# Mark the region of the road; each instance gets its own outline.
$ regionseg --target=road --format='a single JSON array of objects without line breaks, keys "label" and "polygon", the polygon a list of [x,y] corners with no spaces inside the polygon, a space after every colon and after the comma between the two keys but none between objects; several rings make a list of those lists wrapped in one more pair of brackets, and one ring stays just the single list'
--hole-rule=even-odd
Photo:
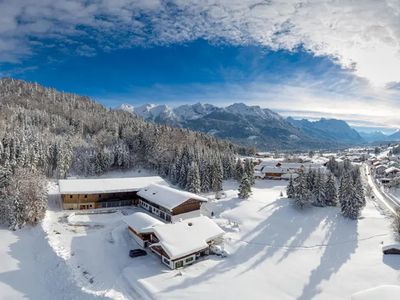
[{"label": "road", "polygon": [[371,198],[373,198],[381,204],[392,214],[396,215],[399,212],[397,212],[400,208],[400,201],[388,193],[383,190],[377,183],[375,179],[372,175],[370,167],[366,164],[364,164],[362,170],[363,173],[365,177],[367,183],[370,189],[369,190],[371,193]]}]

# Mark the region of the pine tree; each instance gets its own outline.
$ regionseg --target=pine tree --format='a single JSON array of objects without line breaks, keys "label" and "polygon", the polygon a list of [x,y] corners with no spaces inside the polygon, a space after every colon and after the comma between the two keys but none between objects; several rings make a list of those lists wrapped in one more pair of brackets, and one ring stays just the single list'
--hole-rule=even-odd
[{"label": "pine tree", "polygon": [[212,181],[211,186],[212,184],[212,189],[214,192],[218,192],[222,190],[223,177],[223,173],[222,166],[219,160],[215,160],[213,165],[212,166],[212,175],[211,179]]},{"label": "pine tree", "polygon": [[244,199],[246,199],[250,197],[251,191],[251,186],[250,181],[247,174],[245,173],[244,172],[239,188],[239,195],[238,193],[239,198]]},{"label": "pine tree", "polygon": [[254,167],[253,163],[251,159],[246,159],[245,161],[244,168],[244,172],[246,173],[251,185],[253,185],[255,184],[254,173]]},{"label": "pine tree", "polygon": [[324,178],[320,171],[318,171],[315,176],[314,185],[314,187],[312,191],[311,191],[313,199],[313,205],[315,206],[322,207],[326,205],[326,200],[325,196],[326,196],[324,181]]},{"label": "pine tree", "polygon": [[243,165],[241,159],[237,159],[235,169],[235,178],[237,181],[241,181],[242,177],[243,177],[244,171]]},{"label": "pine tree", "polygon": [[307,189],[311,192],[314,190],[316,177],[316,172],[310,168],[307,173],[306,178],[307,185]]},{"label": "pine tree", "polygon": [[289,181],[286,192],[287,193],[287,197],[292,199],[296,197],[296,193],[294,185],[292,175],[289,180]]},{"label": "pine tree", "polygon": [[192,163],[189,169],[187,180],[186,190],[193,193],[200,193],[201,188],[200,175],[198,166],[196,162],[192,162]]},{"label": "pine tree", "polygon": [[306,176],[302,171],[297,179],[297,183],[298,182],[295,188],[296,191],[295,204],[298,208],[302,209],[311,202],[311,194],[307,186],[307,178]]},{"label": "pine tree", "polygon": [[354,190],[349,172],[345,172],[342,177],[340,182],[339,191],[339,201],[342,214],[346,217],[350,217],[352,214],[352,208],[351,199],[354,194]]},{"label": "pine tree", "polygon": [[350,207],[349,211],[347,214],[348,217],[352,219],[356,219],[360,216],[361,212],[361,210],[365,207],[366,203],[364,191],[362,183],[360,178],[358,178],[355,183],[355,187],[354,187],[352,196],[350,199],[350,203],[349,207]]},{"label": "pine tree", "polygon": [[338,192],[334,176],[332,175],[334,174],[329,174],[327,181],[325,183],[325,204],[328,206],[336,206],[338,202]]}]

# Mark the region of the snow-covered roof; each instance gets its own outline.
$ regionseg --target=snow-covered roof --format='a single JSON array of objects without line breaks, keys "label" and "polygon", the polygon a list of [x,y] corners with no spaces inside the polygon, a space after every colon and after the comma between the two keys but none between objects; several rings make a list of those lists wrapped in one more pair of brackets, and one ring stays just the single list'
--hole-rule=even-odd
[{"label": "snow-covered roof", "polygon": [[152,184],[140,190],[138,193],[139,196],[163,207],[171,210],[176,207],[190,199],[195,199],[195,200],[207,202],[208,200],[205,198],[189,192],[183,191],[166,186],[164,186],[157,184]]},{"label": "snow-covered roof", "polygon": [[159,244],[172,260],[173,259],[183,257],[201,250],[208,246],[207,242],[211,241],[222,236],[224,232],[216,223],[206,216],[199,216],[201,217],[192,218],[181,221],[177,223],[160,225],[154,227],[154,232],[159,240]]},{"label": "snow-covered roof", "polygon": [[137,191],[153,183],[166,183],[161,177],[157,176],[149,176],[147,177],[116,178],[112,178],[82,179],[73,179],[59,180],[59,190],[61,194],[93,194],[102,193],[125,192]]},{"label": "snow-covered roof", "polygon": [[262,172],[265,173],[277,173],[282,174],[287,173],[287,170],[282,169],[284,168],[274,167],[264,167],[263,169],[262,167]]},{"label": "snow-covered roof", "polygon": [[396,173],[400,172],[400,169],[399,169],[395,167],[390,167],[386,169],[385,172],[387,174],[392,173]]},{"label": "snow-covered roof", "polygon": [[146,213],[142,212],[136,212],[123,218],[123,220],[127,225],[133,229],[138,233],[146,233],[151,232],[154,230],[154,226],[161,225],[165,224],[164,223]]},{"label": "snow-covered roof", "polygon": [[382,249],[383,251],[391,249],[395,249],[400,250],[400,243],[395,243],[393,244],[388,244],[383,246]]},{"label": "snow-covered roof", "polygon": [[352,295],[351,298],[353,300],[373,300],[380,299],[378,300],[393,299],[398,299],[398,298],[400,294],[400,286],[394,285],[382,285],[377,287],[376,287],[364,290],[365,291],[358,292]]}]

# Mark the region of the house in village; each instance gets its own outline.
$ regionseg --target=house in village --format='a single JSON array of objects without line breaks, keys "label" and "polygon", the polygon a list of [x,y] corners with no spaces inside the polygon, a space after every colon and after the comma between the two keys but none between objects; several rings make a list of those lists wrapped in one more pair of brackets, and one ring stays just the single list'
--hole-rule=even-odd
[{"label": "house in village", "polygon": [[180,222],[166,224],[161,222],[157,219],[143,212],[137,212],[124,218],[124,220],[128,227],[129,232],[138,244],[143,247],[147,247],[153,252],[160,257],[161,261],[171,269],[179,268],[193,263],[201,257],[205,256],[210,254],[210,246],[221,243],[224,232],[218,225],[206,216],[200,216],[178,221]]},{"label": "house in village", "polygon": [[309,169],[325,171],[326,168],[323,165],[315,163],[305,163],[283,162],[274,162],[266,161],[268,162],[263,162],[255,167],[255,177],[263,179],[284,179],[289,180],[291,176],[292,178],[296,178],[300,172],[303,172]]},{"label": "house in village", "polygon": [[393,178],[399,175],[400,175],[400,169],[395,167],[390,167],[386,169],[385,172],[386,177],[391,178]]},{"label": "house in village", "polygon": [[122,206],[136,204],[139,200],[137,194],[139,190],[153,183],[166,184],[166,183],[160,176],[150,176],[148,177],[120,178],[75,179],[59,180],[59,189],[62,201],[63,209],[89,209]]},{"label": "house in village", "polygon": [[375,170],[375,174],[378,176],[383,176],[385,173],[386,168],[387,170],[387,166],[383,165],[379,164],[381,165],[377,165],[374,170]]},{"label": "house in village", "polygon": [[192,193],[175,189],[167,186],[156,184],[152,184],[141,189],[137,194],[139,198],[137,205],[164,220],[168,222],[175,222],[182,218],[186,218],[200,215],[200,208],[203,203],[208,201],[207,199]]}]

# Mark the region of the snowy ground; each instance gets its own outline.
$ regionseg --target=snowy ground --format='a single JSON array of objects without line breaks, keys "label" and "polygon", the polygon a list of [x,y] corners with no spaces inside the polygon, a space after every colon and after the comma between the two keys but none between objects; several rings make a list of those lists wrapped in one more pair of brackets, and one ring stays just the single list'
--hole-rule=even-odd
[{"label": "snowy ground", "polygon": [[145,257],[130,259],[127,250],[138,247],[128,236],[125,226],[121,221],[121,215],[132,213],[135,209],[127,208],[100,214],[80,214],[60,211],[56,204],[56,195],[51,196],[50,207],[41,227],[13,232],[0,228],[0,298],[11,299],[54,299],[54,295],[61,299],[222,299],[348,299],[356,292],[379,285],[400,285],[400,257],[382,257],[381,242],[392,242],[389,220],[379,213],[374,203],[369,202],[363,213],[363,217],[357,222],[342,218],[336,208],[313,208],[303,211],[296,210],[286,198],[280,197],[280,192],[285,190],[285,181],[258,181],[249,200],[238,200],[236,183],[226,182],[224,187],[228,198],[208,203],[204,210],[205,215],[214,212],[215,220],[226,232],[226,249],[232,254],[224,259],[212,256],[180,271],[167,269],[151,252]]}]

